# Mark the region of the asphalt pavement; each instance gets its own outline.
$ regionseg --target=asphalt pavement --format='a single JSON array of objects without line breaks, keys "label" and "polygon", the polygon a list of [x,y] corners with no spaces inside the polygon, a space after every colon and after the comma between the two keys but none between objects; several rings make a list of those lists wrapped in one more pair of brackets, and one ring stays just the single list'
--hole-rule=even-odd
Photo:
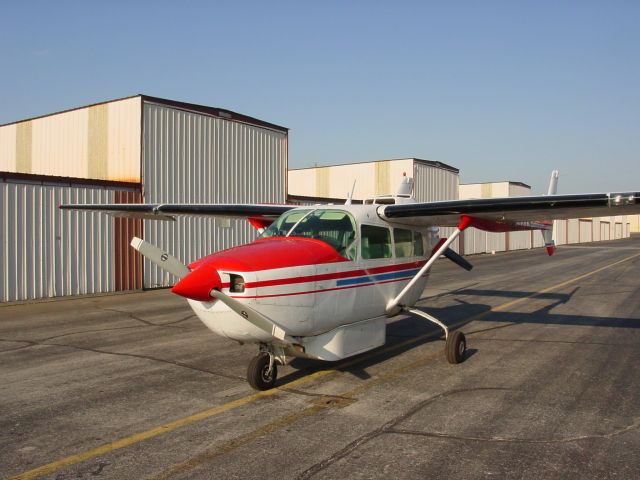
[{"label": "asphalt pavement", "polygon": [[183,299],[163,290],[0,306],[0,478],[105,479],[135,478],[176,479],[320,478],[325,479],[389,478],[640,479],[640,236],[636,238],[561,248],[549,259],[543,249],[469,257],[475,268],[469,273],[443,259],[437,262],[419,307],[467,334],[467,359],[457,366],[446,363],[440,331],[420,318],[398,317],[388,325],[386,346],[336,364],[297,360],[280,370],[277,389],[255,393],[245,381],[246,368],[257,349],[216,336],[196,319]]}]

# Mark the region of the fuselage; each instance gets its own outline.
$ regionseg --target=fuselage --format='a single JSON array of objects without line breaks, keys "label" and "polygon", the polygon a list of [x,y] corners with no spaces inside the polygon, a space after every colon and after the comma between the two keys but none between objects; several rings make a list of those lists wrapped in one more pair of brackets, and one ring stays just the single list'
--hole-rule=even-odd
[{"label": "fuselage", "polygon": [[[212,254],[189,265],[190,270],[201,272],[202,295],[192,294],[189,303],[200,319],[215,333],[242,342],[268,343],[274,339],[266,332],[246,321],[222,302],[207,299],[208,293],[215,285],[206,283],[212,268],[216,271],[221,291],[271,319],[291,334],[298,337],[316,336],[345,325],[386,316],[386,306],[416,274],[426,261],[438,239],[436,230],[410,230],[405,226],[393,226],[376,215],[376,205],[324,206],[300,207],[283,214],[255,242]],[[426,274],[416,286],[414,293],[405,300],[409,306],[417,301],[427,282]]]}]

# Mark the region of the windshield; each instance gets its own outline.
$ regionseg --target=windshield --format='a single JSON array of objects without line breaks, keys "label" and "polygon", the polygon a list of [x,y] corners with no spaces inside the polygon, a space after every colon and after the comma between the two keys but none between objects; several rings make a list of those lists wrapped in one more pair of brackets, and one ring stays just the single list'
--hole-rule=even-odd
[{"label": "windshield", "polygon": [[268,227],[262,234],[262,238],[277,236],[291,236],[312,238],[320,240],[328,244],[341,255],[352,260],[356,259],[355,223],[351,215],[345,211],[328,209],[311,209],[307,210],[295,210],[284,214]]}]

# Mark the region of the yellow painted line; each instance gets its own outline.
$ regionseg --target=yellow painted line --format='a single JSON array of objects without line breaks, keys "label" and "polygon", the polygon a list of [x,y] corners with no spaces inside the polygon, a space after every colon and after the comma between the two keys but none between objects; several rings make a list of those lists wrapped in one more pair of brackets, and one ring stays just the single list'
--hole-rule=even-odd
[{"label": "yellow painted line", "polygon": [[[159,426],[152,429],[134,434],[80,453],[69,456],[8,478],[7,480],[26,480],[49,474],[62,468],[77,464],[84,461],[152,438],[235,409],[260,399],[270,397],[287,391],[278,388],[270,390],[259,392],[238,399]],[[387,347],[339,364],[331,369],[318,371],[291,382],[282,387],[288,388],[295,387],[334,373],[344,368],[401,348],[407,345],[432,337],[439,335],[439,332],[432,332]],[[501,311],[544,293],[563,287],[640,256],[636,254],[613,263],[607,265],[544,289],[531,295],[502,304],[482,313],[467,318],[456,325],[481,318],[492,312]]]},{"label": "yellow painted line", "polygon": [[[244,434],[225,443],[205,451],[181,463],[174,465],[160,473],[147,478],[147,480],[167,480],[178,475],[182,475],[213,459],[250,443],[258,438],[286,427],[302,419],[331,408],[340,408],[349,404],[325,405],[316,403],[304,409],[285,416],[248,433]],[[335,396],[345,399],[352,399],[356,396],[376,386],[395,379],[440,357],[442,352],[436,352],[399,367],[375,377],[366,380],[357,386]]]}]

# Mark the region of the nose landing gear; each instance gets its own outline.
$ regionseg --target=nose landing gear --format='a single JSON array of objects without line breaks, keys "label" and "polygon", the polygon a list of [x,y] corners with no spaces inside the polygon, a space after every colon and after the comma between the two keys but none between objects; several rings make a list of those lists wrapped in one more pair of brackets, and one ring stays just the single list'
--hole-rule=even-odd
[{"label": "nose landing gear", "polygon": [[251,387],[257,390],[267,390],[273,387],[277,378],[277,366],[274,360],[274,355],[268,352],[262,351],[255,356],[250,363],[247,370],[247,380]]},{"label": "nose landing gear", "polygon": [[267,390],[274,387],[277,377],[277,366],[287,364],[291,357],[287,357],[283,348],[278,346],[268,345],[260,345],[260,350],[250,363],[247,370],[247,380],[251,387],[257,390]]}]

